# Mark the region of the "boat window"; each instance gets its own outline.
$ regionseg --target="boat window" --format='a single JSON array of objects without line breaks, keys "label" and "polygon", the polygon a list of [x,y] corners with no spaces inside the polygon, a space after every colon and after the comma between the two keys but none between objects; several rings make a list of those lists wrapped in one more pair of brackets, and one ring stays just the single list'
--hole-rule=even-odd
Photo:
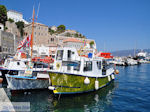
[{"label": "boat window", "polygon": [[79,71],[80,71],[80,62],[76,63],[74,66],[74,70]]},{"label": "boat window", "polygon": [[5,68],[6,67],[9,65],[10,61],[11,60],[6,60],[4,64]]},{"label": "boat window", "polygon": [[86,61],[84,64],[84,71],[92,71],[92,61]]},{"label": "boat window", "polygon": [[52,54],[52,58],[55,58],[54,54],[53,56]]},{"label": "boat window", "polygon": [[26,66],[27,63],[28,62],[24,62]]},{"label": "boat window", "polygon": [[67,70],[70,71],[71,70],[71,66],[67,66]]},{"label": "boat window", "polygon": [[56,60],[62,60],[63,56],[63,50],[59,50],[58,49],[57,54]]},{"label": "boat window", "polygon": [[34,68],[48,68],[48,65],[46,64],[38,63],[40,64],[36,63],[34,64]]},{"label": "boat window", "polygon": [[98,69],[101,69],[101,61],[97,61],[97,65]]},{"label": "boat window", "polygon": [[17,65],[20,65],[19,61],[18,63],[17,61]]},{"label": "boat window", "polygon": [[71,57],[71,50],[68,50],[68,58],[70,61]]},{"label": "boat window", "polygon": [[48,68],[48,64],[43,64],[43,68]]},{"label": "boat window", "polygon": [[103,69],[105,69],[105,71],[108,67],[106,60],[103,60],[102,63]]}]

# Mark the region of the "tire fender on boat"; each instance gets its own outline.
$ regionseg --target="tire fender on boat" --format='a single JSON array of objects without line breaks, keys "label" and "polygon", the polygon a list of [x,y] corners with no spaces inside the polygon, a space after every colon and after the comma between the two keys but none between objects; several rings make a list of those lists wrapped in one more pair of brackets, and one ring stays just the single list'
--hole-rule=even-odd
[{"label": "tire fender on boat", "polygon": [[116,79],[115,78],[114,74],[111,75],[112,79]]},{"label": "tire fender on boat", "polygon": [[98,90],[99,88],[99,81],[96,80],[95,83],[95,89]]},{"label": "tire fender on boat", "polygon": [[111,78],[109,74],[108,79],[108,81],[111,81]]}]

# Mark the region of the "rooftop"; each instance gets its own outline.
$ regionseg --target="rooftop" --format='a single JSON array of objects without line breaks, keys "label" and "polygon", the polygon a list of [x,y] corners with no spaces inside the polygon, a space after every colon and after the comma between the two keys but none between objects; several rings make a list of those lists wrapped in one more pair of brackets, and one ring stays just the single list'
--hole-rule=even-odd
[{"label": "rooftop", "polygon": [[22,13],[20,12],[18,12],[14,10],[9,10],[6,12],[12,12],[17,13],[22,15]]},{"label": "rooftop", "polygon": [[78,42],[83,43],[83,41],[81,41],[75,38],[70,38],[66,39],[62,42]]}]

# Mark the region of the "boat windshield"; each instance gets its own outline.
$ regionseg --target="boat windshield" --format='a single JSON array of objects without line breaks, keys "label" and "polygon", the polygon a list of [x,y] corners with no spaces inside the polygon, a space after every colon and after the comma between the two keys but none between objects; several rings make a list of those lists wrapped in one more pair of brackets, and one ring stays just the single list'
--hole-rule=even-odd
[{"label": "boat windshield", "polygon": [[101,61],[97,61],[97,66],[100,71],[101,68]]},{"label": "boat windshield", "polygon": [[57,54],[56,60],[62,60],[63,56],[63,50],[59,50],[58,49]]},{"label": "boat windshield", "polygon": [[86,61],[84,64],[84,71],[92,71],[92,61]]},{"label": "boat windshield", "polygon": [[48,68],[48,64],[42,63],[34,63],[34,67],[32,68]]}]

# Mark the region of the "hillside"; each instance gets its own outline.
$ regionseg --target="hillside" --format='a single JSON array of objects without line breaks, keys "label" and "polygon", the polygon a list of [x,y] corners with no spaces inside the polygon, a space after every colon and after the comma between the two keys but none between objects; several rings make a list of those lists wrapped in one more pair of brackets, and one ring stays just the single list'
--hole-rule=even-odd
[{"label": "hillside", "polygon": [[[131,50],[123,50],[115,51],[111,52],[113,56],[130,56],[128,55],[134,56],[134,51],[135,53],[134,49],[129,49]],[[142,51],[149,53],[150,53],[150,49],[143,49]],[[136,54],[141,51],[141,49],[137,49],[135,54]]]}]

